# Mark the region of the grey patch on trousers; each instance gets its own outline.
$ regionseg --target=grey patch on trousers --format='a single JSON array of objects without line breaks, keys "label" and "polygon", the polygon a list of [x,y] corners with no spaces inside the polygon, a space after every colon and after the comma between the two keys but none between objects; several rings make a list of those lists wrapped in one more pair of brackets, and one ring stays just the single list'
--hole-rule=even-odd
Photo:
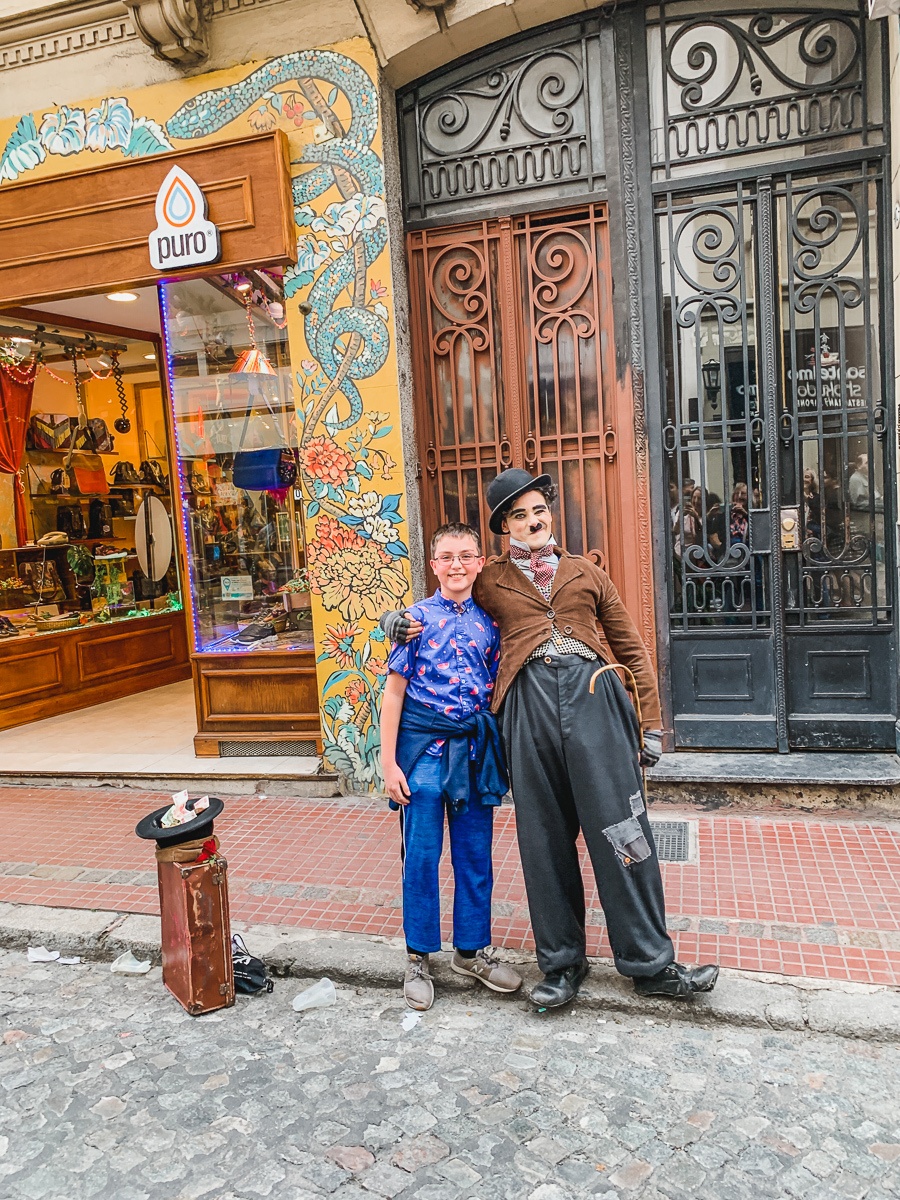
[{"label": "grey patch on trousers", "polygon": [[638,791],[629,796],[629,802],[632,814],[635,818],[639,816],[646,810],[641,792]]},{"label": "grey patch on trousers", "polygon": [[607,827],[602,831],[613,847],[620,861],[627,866],[633,863],[643,861],[650,857],[652,852],[637,818],[632,817]]}]

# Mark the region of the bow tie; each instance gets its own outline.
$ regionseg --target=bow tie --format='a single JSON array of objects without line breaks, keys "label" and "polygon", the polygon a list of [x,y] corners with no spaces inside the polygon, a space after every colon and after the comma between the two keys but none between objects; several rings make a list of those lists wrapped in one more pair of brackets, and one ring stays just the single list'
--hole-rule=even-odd
[{"label": "bow tie", "polygon": [[532,551],[526,547],[510,545],[509,551],[511,560],[522,566],[527,565],[534,577],[535,583],[540,587],[546,587],[553,579],[553,564],[555,560],[553,545],[549,543],[538,550]]}]

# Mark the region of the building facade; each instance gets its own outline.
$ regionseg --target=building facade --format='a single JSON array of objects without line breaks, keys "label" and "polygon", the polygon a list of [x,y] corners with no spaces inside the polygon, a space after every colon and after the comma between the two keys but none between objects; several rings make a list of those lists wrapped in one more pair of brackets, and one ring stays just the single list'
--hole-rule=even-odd
[{"label": "building facade", "polygon": [[[656,660],[674,747],[747,750],[894,749],[897,708],[895,290],[900,281],[897,125],[899,22],[846,2],[752,10],[686,2],[598,7],[461,0],[435,6],[377,0],[320,7],[269,0],[216,0],[209,6],[141,1],[16,8],[0,22],[0,324],[38,334],[54,315],[64,358],[74,337],[112,337],[95,296],[157,291],[161,316],[141,327],[159,349],[169,487],[158,521],[171,528],[183,609],[99,604],[105,629],[60,630],[59,663],[78,639],[83,664],[130,614],[128,688],[159,683],[160,651],[134,632],[136,613],[182,625],[187,636],[164,669],[193,673],[198,699],[198,753],[220,753],[222,741],[314,740],[354,788],[378,785],[377,707],[387,659],[376,616],[428,586],[422,542],[443,519],[485,524],[483,486],[505,465],[547,471],[558,481],[560,540],[609,569]],[[186,172],[222,241],[215,259],[153,266],[146,251],[165,178]],[[38,668],[24,624],[0,649],[9,709],[31,717],[92,701],[84,679],[28,672]],[[37,560],[43,461],[27,461],[37,485],[19,530],[7,515],[2,547],[17,543],[6,576]],[[311,624],[270,630],[273,607],[307,581]],[[284,450],[298,475],[284,487],[246,471]],[[6,378],[27,381],[35,348],[13,356]],[[20,464],[0,476],[12,514]],[[123,356],[141,332],[118,322]],[[244,629],[267,623],[261,645]]]}]

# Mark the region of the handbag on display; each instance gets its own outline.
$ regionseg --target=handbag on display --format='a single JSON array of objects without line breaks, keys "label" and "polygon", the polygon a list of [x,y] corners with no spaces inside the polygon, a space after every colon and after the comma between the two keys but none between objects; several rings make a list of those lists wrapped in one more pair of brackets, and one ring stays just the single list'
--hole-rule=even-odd
[{"label": "handbag on display", "polygon": [[83,495],[99,494],[106,495],[110,491],[102,461],[98,456],[91,454],[79,454],[73,456],[68,466],[70,488],[73,492]]},{"label": "handbag on display", "polygon": [[69,486],[66,473],[62,468],[58,468],[51,471],[49,489],[51,494],[59,494],[68,492]]},{"label": "handbag on display", "polygon": [[26,443],[29,449],[55,451],[69,448],[73,424],[73,419],[63,414],[36,413],[31,416]]},{"label": "handbag on display", "polygon": [[106,421],[102,418],[89,418],[88,426],[93,443],[92,449],[99,453],[114,453],[114,437],[109,431]]},{"label": "handbag on display", "polygon": [[142,480],[141,477],[131,462],[126,460],[120,460],[114,466],[111,473],[112,486],[117,487],[130,487],[141,484]]},{"label": "handbag on display", "polygon": [[88,539],[96,540],[113,537],[112,512],[111,504],[99,498],[90,501],[89,512]]},{"label": "handbag on display", "polygon": [[191,491],[194,495],[210,495],[212,490],[204,476],[198,471],[192,471],[188,476],[188,484]]},{"label": "handbag on display", "polygon": [[133,491],[122,491],[110,494],[110,500],[113,516],[126,517],[135,516],[134,499]]},{"label": "handbag on display", "polygon": [[83,512],[80,505],[59,505],[57,509],[56,526],[72,540],[79,540],[84,538],[86,529]]},{"label": "handbag on display", "polygon": [[154,460],[143,460],[140,465],[140,480],[145,484],[155,486],[161,489],[167,489],[168,485],[167,479],[159,463]]},{"label": "handbag on display", "polygon": [[53,602],[65,599],[65,594],[55,564],[51,559],[38,562],[24,562],[19,568],[19,572],[24,582],[24,590],[29,600],[41,604]]},{"label": "handbag on display", "polygon": [[73,425],[69,443],[70,448],[78,451],[93,452],[96,448],[92,429],[89,424],[79,425],[73,418]]},{"label": "handbag on display", "polygon": [[239,450],[235,455],[232,482],[237,489],[251,491],[276,491],[291,487],[297,478],[297,460],[292,450],[282,447],[251,450]]}]

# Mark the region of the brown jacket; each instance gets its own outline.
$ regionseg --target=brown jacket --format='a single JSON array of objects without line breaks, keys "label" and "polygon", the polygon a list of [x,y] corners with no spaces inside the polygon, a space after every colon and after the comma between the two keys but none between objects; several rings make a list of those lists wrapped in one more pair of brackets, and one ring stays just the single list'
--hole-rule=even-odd
[{"label": "brown jacket", "polygon": [[657,684],[646,649],[608,574],[588,560],[556,548],[560,561],[553,582],[549,604],[507,554],[489,561],[476,581],[472,598],[498,621],[501,634],[500,666],[491,707],[497,712],[513,680],[531,653],[547,640],[553,623],[562,634],[577,638],[600,655],[605,653],[598,624],[616,660],[631,669],[637,681],[644,728],[660,728],[661,714]]}]

